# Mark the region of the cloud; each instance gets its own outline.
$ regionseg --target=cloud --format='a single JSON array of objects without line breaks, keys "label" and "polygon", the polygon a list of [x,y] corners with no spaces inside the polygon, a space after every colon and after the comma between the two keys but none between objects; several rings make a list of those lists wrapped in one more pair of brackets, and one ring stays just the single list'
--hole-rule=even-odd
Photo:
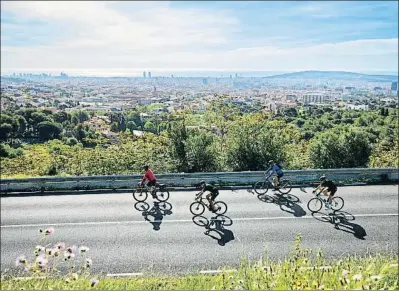
[{"label": "cloud", "polygon": [[[214,10],[190,6],[185,8],[172,6],[167,2],[126,2],[122,1],[108,2],[69,1],[45,2],[26,2],[6,1],[2,6],[2,16],[4,11],[13,15],[15,22],[2,24],[2,32],[1,65],[2,71],[30,71],[80,73],[89,72],[108,72],[126,74],[137,71],[148,70],[237,70],[292,71],[314,69],[359,71],[386,70],[397,70],[397,38],[365,39],[317,44],[312,44],[309,38],[291,38],[287,35],[265,35],[249,45],[242,39],[236,39],[237,33],[242,33],[242,23],[228,10]],[[29,30],[28,41],[17,45],[11,42],[16,36],[23,38],[26,26],[30,21],[37,22],[34,30]],[[310,13],[320,13],[328,6],[317,3],[299,8]],[[316,40],[319,34],[327,35],[323,28],[315,28],[309,35]],[[294,35],[299,32],[295,26],[290,30]],[[267,27],[271,31],[273,27]]]}]

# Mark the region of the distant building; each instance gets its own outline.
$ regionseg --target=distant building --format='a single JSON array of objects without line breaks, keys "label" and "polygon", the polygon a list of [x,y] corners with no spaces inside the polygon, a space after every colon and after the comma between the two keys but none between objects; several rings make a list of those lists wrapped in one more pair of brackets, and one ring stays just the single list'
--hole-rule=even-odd
[{"label": "distant building", "polygon": [[151,78],[152,77],[151,72],[148,72],[148,78]]},{"label": "distant building", "polygon": [[304,104],[313,103],[321,103],[325,101],[325,95],[318,93],[307,93],[309,94],[304,94],[300,99]]},{"label": "distant building", "polygon": [[208,85],[208,79],[204,78],[202,81],[204,85]]},{"label": "distant building", "polygon": [[392,82],[391,86],[391,90],[393,91],[397,91],[398,89],[398,82]]},{"label": "distant building", "polygon": [[143,78],[146,78],[146,72],[144,70],[143,74]]}]

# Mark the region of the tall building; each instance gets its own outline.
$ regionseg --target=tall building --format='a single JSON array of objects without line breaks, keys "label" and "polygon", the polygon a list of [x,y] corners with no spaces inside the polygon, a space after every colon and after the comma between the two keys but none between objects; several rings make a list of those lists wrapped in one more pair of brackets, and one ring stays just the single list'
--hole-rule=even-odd
[{"label": "tall building", "polygon": [[153,77],[151,76],[151,72],[148,72],[148,78],[149,78]]},{"label": "tall building", "polygon": [[144,70],[143,74],[143,78],[146,78],[146,72]]},{"label": "tall building", "polygon": [[392,82],[391,86],[391,90],[394,91],[398,91],[398,82]]},{"label": "tall building", "polygon": [[207,85],[208,83],[208,79],[204,78],[202,81],[204,85]]}]

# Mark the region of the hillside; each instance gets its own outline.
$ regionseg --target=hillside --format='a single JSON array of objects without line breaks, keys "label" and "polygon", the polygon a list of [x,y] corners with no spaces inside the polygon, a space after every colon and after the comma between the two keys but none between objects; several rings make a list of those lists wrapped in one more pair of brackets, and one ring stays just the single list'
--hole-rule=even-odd
[{"label": "hillside", "polygon": [[264,78],[271,79],[322,79],[335,80],[356,81],[379,82],[398,82],[398,76],[390,75],[371,75],[358,73],[339,71],[303,71],[301,72],[289,73],[285,74],[270,76]]}]

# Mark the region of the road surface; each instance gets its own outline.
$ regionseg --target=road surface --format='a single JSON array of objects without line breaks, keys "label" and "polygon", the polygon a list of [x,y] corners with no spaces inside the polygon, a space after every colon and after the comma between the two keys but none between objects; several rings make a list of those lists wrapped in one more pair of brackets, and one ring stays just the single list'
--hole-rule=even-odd
[{"label": "road surface", "polygon": [[[230,191],[221,191],[218,199],[227,203],[229,209],[225,215],[230,225],[213,224],[210,228],[219,228],[218,232],[212,231],[206,236],[204,227],[194,224],[188,207],[193,201],[195,192],[172,192],[168,206],[172,207],[169,211],[147,216],[147,220],[136,208],[131,193],[119,194],[79,195],[1,198],[1,270],[12,268],[17,256],[23,254],[30,256],[39,241],[39,228],[53,226],[56,230],[50,241],[54,243],[61,241],[68,244],[83,245],[90,247],[88,255],[93,261],[93,271],[109,274],[159,272],[167,274],[190,271],[213,270],[225,265],[236,266],[244,255],[252,259],[259,259],[266,249],[271,258],[283,258],[288,254],[296,234],[301,233],[303,237],[303,246],[316,250],[321,246],[327,258],[356,253],[398,251],[398,185],[387,186],[351,186],[339,188],[337,194],[345,199],[345,205],[340,215],[345,215],[348,220],[342,220],[337,230],[328,220],[324,210],[312,216],[306,205],[312,196],[310,188],[306,188],[307,194],[295,188],[290,193],[298,198],[299,202],[286,206],[262,201],[255,195],[246,190]],[[207,211],[195,222],[210,221],[215,215]],[[149,207],[154,208],[153,199],[148,198]]]}]

